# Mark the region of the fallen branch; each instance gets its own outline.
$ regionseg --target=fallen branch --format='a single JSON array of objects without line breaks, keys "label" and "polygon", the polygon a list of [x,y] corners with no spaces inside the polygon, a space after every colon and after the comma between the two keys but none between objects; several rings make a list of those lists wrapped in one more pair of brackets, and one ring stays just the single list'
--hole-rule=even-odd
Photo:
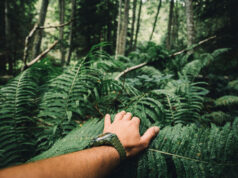
[{"label": "fallen branch", "polygon": [[119,80],[120,77],[131,71],[142,67],[146,65],[148,63],[146,62],[140,64],[139,65],[133,66],[129,68],[128,68],[123,71],[118,75],[115,77],[115,80]]},{"label": "fallen branch", "polygon": [[26,64],[23,68],[23,70],[24,70],[31,66],[41,59],[51,50],[55,47],[58,42],[59,41],[55,41],[50,47],[40,54],[34,59],[30,62]]},{"label": "fallen branch", "polygon": [[26,37],[25,42],[24,52],[23,59],[24,65],[26,66],[28,54],[28,50],[29,48],[28,47],[30,38],[32,38],[32,37],[36,31],[38,27],[38,24],[35,24],[33,28],[30,32],[28,36]]},{"label": "fallen branch", "polygon": [[171,54],[170,57],[173,57],[181,54],[195,48],[211,40],[216,38],[216,36],[211,36],[213,37],[210,37],[206,39],[201,41],[197,44],[191,47],[192,48],[187,48],[175,53]]},{"label": "fallen branch", "polygon": [[73,20],[70,21],[66,23],[57,25],[43,26],[38,27],[37,29],[43,29],[54,28],[58,28],[66,26],[70,24],[70,22],[71,24]]},{"label": "fallen branch", "polygon": [[74,21],[72,20],[68,22],[64,24],[61,24],[53,26],[54,25],[48,26],[40,26],[37,24],[35,24],[33,28],[28,35],[25,40],[24,48],[24,52],[23,59],[24,66],[26,66],[28,54],[29,47],[28,49],[29,43],[30,40],[37,30],[39,30],[51,28],[60,28],[65,26],[68,25]]}]

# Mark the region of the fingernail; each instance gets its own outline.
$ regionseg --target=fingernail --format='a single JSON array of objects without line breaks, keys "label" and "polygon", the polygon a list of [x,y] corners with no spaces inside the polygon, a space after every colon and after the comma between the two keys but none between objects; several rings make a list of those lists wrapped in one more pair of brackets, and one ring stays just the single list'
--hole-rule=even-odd
[{"label": "fingernail", "polygon": [[109,115],[110,114],[106,114],[105,117],[108,117]]},{"label": "fingernail", "polygon": [[154,127],[154,130],[156,134],[158,134],[160,130],[160,128],[158,127]]}]

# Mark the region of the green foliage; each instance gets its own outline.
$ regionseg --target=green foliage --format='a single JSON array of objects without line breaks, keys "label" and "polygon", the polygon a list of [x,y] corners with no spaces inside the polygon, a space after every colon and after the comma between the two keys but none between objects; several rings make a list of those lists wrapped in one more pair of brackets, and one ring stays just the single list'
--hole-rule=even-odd
[{"label": "green foliage", "polygon": [[231,115],[228,114],[221,111],[214,111],[214,112],[207,114],[206,114],[202,116],[204,118],[202,119],[209,120],[211,122],[215,123],[217,125],[224,125],[224,123],[231,121],[232,121],[232,119]]},{"label": "green foliage", "polygon": [[[182,72],[186,63],[177,71],[178,75],[172,75],[157,68],[149,65],[130,72],[121,77],[118,81],[114,79],[118,73],[141,62],[141,58],[136,61],[132,56],[115,59],[107,54],[91,50],[90,54],[74,65],[67,67],[62,71],[58,70],[46,60],[25,71],[0,89],[0,110],[1,116],[0,131],[0,154],[3,167],[23,162],[29,159],[33,161],[72,152],[86,148],[91,138],[102,132],[103,126],[103,118],[106,113],[116,113],[122,109],[132,113],[141,119],[140,130],[142,134],[149,126],[156,125],[161,126],[161,131],[158,137],[154,139],[150,146],[147,150],[131,160],[127,160],[119,169],[119,172],[114,172],[112,177],[214,177],[222,177],[228,172],[231,177],[238,174],[236,169],[237,163],[237,145],[238,119],[234,120],[235,112],[230,115],[220,111],[204,111],[204,99],[208,92],[206,82],[193,81],[202,69],[197,70],[195,66],[202,68],[199,63],[193,62],[194,67],[187,67],[187,72]],[[216,100],[216,105],[221,107],[228,103],[236,103],[233,96]],[[215,126],[212,122],[218,125],[223,125],[223,127]],[[210,58],[202,62],[213,60]],[[16,139],[20,139],[15,145]],[[88,60],[92,62],[84,62]]]},{"label": "green foliage", "polygon": [[0,167],[24,162],[31,157],[34,153],[34,148],[35,144],[34,137],[32,131],[35,127],[35,122],[32,117],[34,114],[33,110],[35,109],[36,105],[36,100],[38,92],[37,90],[38,86],[38,79],[36,73],[38,72],[32,68],[23,72],[15,78],[8,84],[0,89],[0,144]]},{"label": "green foliage", "polygon": [[228,96],[223,96],[219,98],[215,101],[215,105],[218,106],[224,106],[237,105],[238,103],[238,96],[234,96],[226,95]]},{"label": "green foliage", "polygon": [[[234,177],[237,173],[237,160],[238,156],[237,153],[238,145],[233,143],[238,142],[238,137],[234,136],[237,132],[237,121],[233,125],[227,123],[224,127],[220,128],[214,125],[209,128],[200,128],[193,124],[186,126],[179,124],[175,126],[167,126],[161,130],[159,136],[156,137],[151,144],[148,150],[132,160],[127,160],[115,173],[110,176],[115,177],[141,177],[171,177],[171,175],[176,175],[179,177]],[[84,149],[88,146],[91,138],[102,132],[103,126],[103,120],[93,119],[86,122],[81,128],[77,128],[64,138],[55,143],[55,144],[51,149],[32,159],[29,161],[34,161]],[[142,134],[145,130],[144,123],[148,121],[142,120]]]}]

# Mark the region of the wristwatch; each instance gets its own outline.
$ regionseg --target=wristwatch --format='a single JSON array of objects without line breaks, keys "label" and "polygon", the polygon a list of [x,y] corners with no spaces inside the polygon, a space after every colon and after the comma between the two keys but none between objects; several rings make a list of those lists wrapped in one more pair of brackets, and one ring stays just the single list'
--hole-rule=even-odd
[{"label": "wristwatch", "polygon": [[118,152],[120,156],[120,160],[124,160],[126,157],[126,152],[123,146],[118,138],[116,134],[110,133],[106,133],[102,134],[92,139],[91,144],[90,142],[90,147],[99,146],[107,145],[109,146],[113,146]]}]

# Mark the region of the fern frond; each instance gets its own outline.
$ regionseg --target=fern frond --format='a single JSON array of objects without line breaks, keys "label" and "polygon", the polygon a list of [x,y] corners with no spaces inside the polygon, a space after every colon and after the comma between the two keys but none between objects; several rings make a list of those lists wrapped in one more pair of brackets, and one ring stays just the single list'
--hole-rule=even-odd
[{"label": "fern frond", "polygon": [[232,121],[232,119],[231,115],[228,114],[221,111],[214,111],[214,112],[207,114],[206,114],[202,116],[205,120],[209,120],[211,122],[215,123],[217,125],[222,125],[227,122]]},{"label": "fern frond", "polygon": [[61,137],[65,135],[70,131],[76,126],[76,122],[73,120],[85,120],[85,117],[95,115],[97,112],[93,105],[92,101],[95,97],[95,88],[97,88],[101,81],[98,71],[87,68],[83,62],[82,62],[68,68],[64,73],[60,75],[56,78],[49,82],[47,92],[45,92],[42,98],[39,108],[39,113],[37,118],[47,125],[51,125],[51,127],[47,127],[48,136],[49,136],[47,140],[45,140],[45,136],[39,138],[39,143],[56,140]]},{"label": "fern frond", "polygon": [[33,120],[34,110],[36,109],[36,105],[35,100],[38,94],[37,71],[32,69],[28,69],[22,73],[5,86],[0,89],[1,96],[0,97],[0,161],[0,167],[10,166],[9,165],[21,163],[33,156],[34,154],[35,141],[34,140],[33,131],[35,127],[36,121]]},{"label": "fern frond", "polygon": [[[116,172],[112,177],[138,177],[171,177],[171,173],[178,177],[234,177],[237,173],[238,157],[237,153],[238,145],[233,143],[238,142],[238,138],[236,135],[238,127],[237,125],[238,121],[236,120],[231,127],[231,123],[228,123],[223,127],[218,127],[214,125],[210,128],[198,128],[194,123],[188,126],[184,126],[180,124],[172,127],[168,126],[162,129],[157,137],[153,141],[148,149],[136,158],[126,161]],[[83,127],[76,129],[64,138],[58,141],[52,148],[29,161],[34,161],[84,149],[88,146],[91,138],[102,132],[103,126],[103,121],[98,121],[98,119],[93,119],[85,123]],[[142,120],[142,132],[144,132],[146,128],[144,124],[144,120]]]},{"label": "fern frond", "polygon": [[215,105],[218,106],[226,106],[237,105],[238,103],[238,96],[225,95],[227,96],[223,96],[219,98],[215,101]]}]

